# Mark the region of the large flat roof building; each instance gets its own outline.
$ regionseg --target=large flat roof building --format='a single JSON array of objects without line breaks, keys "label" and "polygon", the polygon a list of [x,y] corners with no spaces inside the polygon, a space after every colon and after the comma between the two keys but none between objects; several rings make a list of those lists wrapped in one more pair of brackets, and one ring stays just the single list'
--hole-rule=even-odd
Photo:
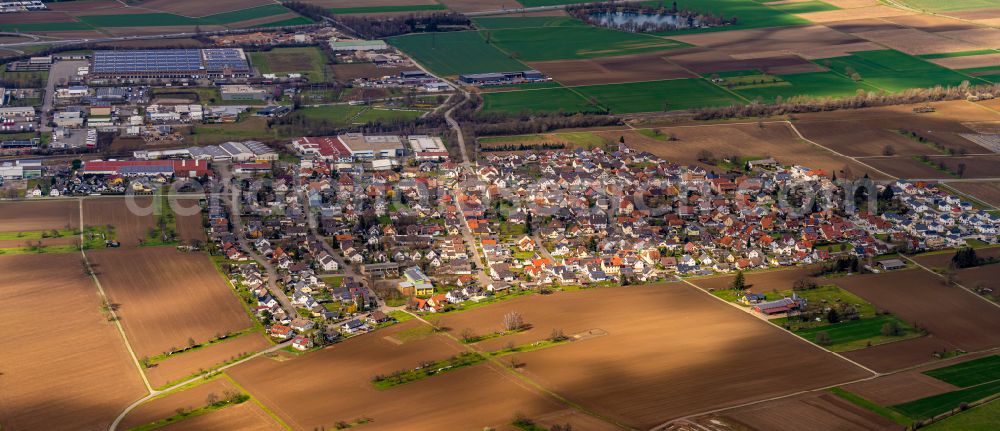
[{"label": "large flat roof building", "polygon": [[250,69],[246,54],[240,48],[213,48],[209,49],[168,49],[109,51],[94,51],[90,75],[99,78],[118,78],[122,79],[141,78],[182,78],[225,77],[250,77]]},{"label": "large flat roof building", "polygon": [[317,156],[325,160],[346,162],[358,159],[393,158],[401,156],[404,148],[400,137],[392,135],[366,135],[359,133],[348,133],[332,137],[305,137],[294,140],[293,144],[297,150],[304,154]]}]

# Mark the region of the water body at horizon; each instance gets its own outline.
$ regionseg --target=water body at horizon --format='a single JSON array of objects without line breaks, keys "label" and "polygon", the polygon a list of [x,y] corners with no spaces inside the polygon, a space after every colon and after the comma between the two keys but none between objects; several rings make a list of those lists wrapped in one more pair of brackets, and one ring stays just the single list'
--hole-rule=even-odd
[{"label": "water body at horizon", "polygon": [[687,18],[671,14],[647,14],[620,12],[593,13],[589,16],[602,25],[613,27],[632,25],[640,26],[649,25],[659,26],[664,25],[676,28],[692,28],[701,26],[700,20],[694,19],[690,26]]}]

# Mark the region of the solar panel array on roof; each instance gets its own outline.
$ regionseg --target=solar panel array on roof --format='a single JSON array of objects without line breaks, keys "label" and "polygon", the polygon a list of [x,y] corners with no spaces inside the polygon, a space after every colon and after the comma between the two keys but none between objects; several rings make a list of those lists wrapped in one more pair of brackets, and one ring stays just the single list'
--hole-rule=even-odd
[{"label": "solar panel array on roof", "polygon": [[219,49],[171,49],[116,51],[94,51],[92,72],[109,74],[122,73],[161,73],[203,71],[220,71],[227,69],[237,72],[249,71],[249,66],[244,52],[237,48],[223,48]]},{"label": "solar panel array on roof", "polygon": [[123,51],[95,51],[92,72],[97,73],[159,72],[184,71],[198,70],[202,68],[200,51],[196,49],[173,49],[169,50],[145,50]]},{"label": "solar panel array on roof", "polygon": [[244,71],[249,69],[244,52],[240,49],[230,48],[215,48],[211,49],[203,49],[202,52],[205,63],[205,67],[209,70],[220,70],[227,68],[237,71]]}]

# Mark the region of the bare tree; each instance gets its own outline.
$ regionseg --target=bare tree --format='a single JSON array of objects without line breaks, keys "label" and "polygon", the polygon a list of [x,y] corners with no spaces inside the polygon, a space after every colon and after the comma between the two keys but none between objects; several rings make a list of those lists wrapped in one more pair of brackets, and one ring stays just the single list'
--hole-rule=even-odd
[{"label": "bare tree", "polygon": [[524,327],[524,321],[522,316],[518,311],[512,311],[504,315],[503,320],[503,327],[505,331],[516,331]]}]

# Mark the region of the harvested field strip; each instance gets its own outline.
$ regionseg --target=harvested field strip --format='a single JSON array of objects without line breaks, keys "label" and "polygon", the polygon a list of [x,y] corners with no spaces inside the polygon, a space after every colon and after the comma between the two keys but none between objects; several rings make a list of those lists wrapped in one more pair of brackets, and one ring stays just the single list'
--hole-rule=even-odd
[{"label": "harvested field strip", "polygon": [[792,3],[774,4],[767,5],[768,7],[788,13],[793,14],[798,14],[836,10],[841,9],[831,4],[816,0],[811,0],[807,1],[800,1]]},{"label": "harvested field strip", "polygon": [[1000,380],[934,396],[933,396],[891,407],[913,419],[923,419],[930,418],[949,411],[964,403],[970,403],[984,399],[1000,393]]},{"label": "harvested field strip", "polygon": [[993,355],[943,368],[927,371],[924,374],[946,382],[963,388],[994,381],[1000,380],[1000,356]]},{"label": "harvested field strip", "polygon": [[409,5],[387,6],[354,7],[342,8],[329,8],[327,10],[334,14],[373,14],[382,13],[405,12],[430,11],[441,10],[447,10],[446,6],[439,4],[425,4],[421,5]]},{"label": "harvested field strip", "polygon": [[167,13],[141,13],[138,14],[96,15],[82,16],[78,18],[85,23],[95,27],[144,27],[198,25],[203,23],[198,19]]},{"label": "harvested field strip", "polygon": [[992,49],[982,49],[980,50],[976,50],[956,52],[942,53],[929,54],[917,55],[917,57],[925,59],[932,59],[949,58],[995,54],[1000,51]]},{"label": "harvested field strip", "polygon": [[636,33],[628,33],[597,27],[569,26],[509,29],[490,30],[491,43],[509,55],[523,61],[541,61],[579,59],[599,57],[608,57],[676,49],[691,46],[682,42]]},{"label": "harvested field strip", "polygon": [[252,8],[222,13],[206,16],[199,18],[203,23],[220,25],[224,25],[237,22],[277,15],[293,12],[287,8],[278,4],[272,4]]},{"label": "harvested field strip", "polygon": [[84,22],[54,22],[52,23],[30,23],[8,24],[0,24],[0,31],[9,32],[26,32],[24,33],[37,32],[68,31],[73,31],[90,30],[95,28],[94,26]]},{"label": "harvested field strip", "polygon": [[306,25],[313,24],[313,22],[307,18],[303,17],[298,17],[285,20],[267,23],[268,24],[256,25],[252,27],[273,28],[291,26]]},{"label": "harvested field strip", "polygon": [[830,389],[830,392],[858,406],[871,411],[896,423],[907,427],[912,421],[904,415],[889,408],[884,407],[877,404],[858,395],[838,387]]}]

